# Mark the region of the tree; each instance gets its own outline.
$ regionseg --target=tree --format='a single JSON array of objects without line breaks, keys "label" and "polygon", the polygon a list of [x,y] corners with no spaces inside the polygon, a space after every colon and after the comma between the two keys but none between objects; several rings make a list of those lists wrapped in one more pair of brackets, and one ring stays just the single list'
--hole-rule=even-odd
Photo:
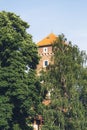
[{"label": "tree", "polygon": [[33,43],[31,35],[27,33],[27,28],[29,28],[29,25],[25,22],[18,16],[13,13],[9,12],[2,11],[1,13],[0,11],[0,130],[11,130],[16,129],[25,130],[29,129],[28,127],[28,123],[29,119],[34,117],[37,113],[38,109],[37,109],[41,99],[40,96],[40,85],[36,77],[36,73],[35,72],[36,66],[39,60],[37,49],[36,45]]},{"label": "tree", "polygon": [[[53,46],[53,52],[54,54],[52,58],[52,64],[47,67],[47,71],[43,74],[42,72],[41,80],[43,80],[43,85],[49,93],[50,90],[51,94],[51,101],[50,105],[44,107],[46,108],[43,111],[44,124],[42,128],[42,130],[85,130],[87,129],[86,124],[87,126],[86,117],[86,110],[84,106],[82,101],[80,99],[82,92],[83,89],[85,92],[86,96],[87,95],[87,91],[84,90],[84,83],[87,86],[85,83],[84,74],[86,78],[87,76],[87,70],[85,74],[85,72],[84,63],[86,59],[86,54],[82,51],[79,50],[78,46],[70,44],[72,43],[70,42],[68,43],[64,35],[62,34],[63,35],[59,35],[57,39],[54,43]],[[81,99],[85,99],[85,95],[84,94],[84,98]]]}]

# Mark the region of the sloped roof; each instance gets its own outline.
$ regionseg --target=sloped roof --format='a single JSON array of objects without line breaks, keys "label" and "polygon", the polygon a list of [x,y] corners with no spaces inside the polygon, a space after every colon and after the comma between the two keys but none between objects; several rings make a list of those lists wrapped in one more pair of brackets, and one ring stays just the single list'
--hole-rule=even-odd
[{"label": "sloped roof", "polygon": [[56,40],[57,36],[54,34],[52,33],[50,34],[42,40],[36,44],[38,45],[37,46],[41,47],[39,46],[45,46],[50,45]]}]

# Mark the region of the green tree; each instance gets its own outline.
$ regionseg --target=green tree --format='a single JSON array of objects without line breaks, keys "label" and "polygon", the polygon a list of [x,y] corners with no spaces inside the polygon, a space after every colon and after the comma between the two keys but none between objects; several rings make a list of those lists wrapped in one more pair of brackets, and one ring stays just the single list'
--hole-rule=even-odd
[{"label": "green tree", "polygon": [[86,111],[85,113],[86,119],[86,123],[85,121],[86,125],[87,128],[87,68],[85,68],[83,72],[82,79],[83,77],[82,83],[82,87],[83,85],[80,96],[80,100],[82,103]]},{"label": "green tree", "polygon": [[37,113],[39,104],[41,99],[40,96],[40,85],[36,77],[35,69],[38,62],[39,61],[37,49],[36,45],[33,43],[31,35],[27,33],[27,29],[29,28],[29,25],[25,22],[18,16],[13,13],[9,12],[2,11],[1,13],[0,11],[0,130],[11,130],[16,129],[25,130],[29,129],[27,124],[29,123],[29,119],[33,118]]},{"label": "green tree", "polygon": [[[69,44],[63,34],[61,36],[60,34],[55,42],[54,41],[53,48],[53,52],[54,54],[52,58],[52,64],[47,67],[47,71],[43,73],[42,72],[41,80],[43,80],[43,82],[42,86],[44,86],[49,93],[50,90],[51,96],[51,101],[50,105],[44,107],[46,108],[43,111],[44,124],[42,128],[42,130],[85,130],[87,129],[86,116],[86,110],[84,106],[82,101],[80,99],[81,94],[83,89],[85,92],[83,93],[87,95],[87,94],[83,87],[87,87],[87,83],[85,84],[85,80],[86,78],[83,79],[84,76],[87,77],[87,70],[85,74],[85,69],[84,67],[86,59],[86,54],[82,51],[80,51],[78,47],[76,45],[72,45],[70,41]],[[81,95],[85,97],[83,98],[82,96],[83,101],[86,101],[86,96],[84,95]]]}]

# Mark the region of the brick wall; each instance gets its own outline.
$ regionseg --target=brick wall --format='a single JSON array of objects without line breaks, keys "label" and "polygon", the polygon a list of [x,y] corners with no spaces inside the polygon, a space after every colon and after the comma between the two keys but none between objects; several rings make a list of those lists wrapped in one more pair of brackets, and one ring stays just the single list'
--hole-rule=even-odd
[{"label": "brick wall", "polygon": [[46,68],[45,64],[47,64],[45,62],[47,61],[49,65],[51,62],[51,58],[53,54],[52,51],[52,45],[48,45],[50,46],[46,46],[38,47],[38,53],[40,57],[40,60],[38,65],[37,66],[37,73],[38,75],[41,70]]}]

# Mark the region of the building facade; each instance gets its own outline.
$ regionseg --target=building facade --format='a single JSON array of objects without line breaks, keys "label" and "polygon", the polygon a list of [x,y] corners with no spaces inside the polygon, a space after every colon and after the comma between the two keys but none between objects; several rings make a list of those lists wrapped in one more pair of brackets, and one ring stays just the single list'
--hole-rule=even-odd
[{"label": "building facade", "polygon": [[[46,68],[51,62],[51,58],[53,54],[52,49],[52,45],[55,40],[56,40],[57,36],[54,34],[52,33],[50,34],[39,42],[37,44],[38,49],[38,53],[40,57],[40,60],[38,65],[37,66],[37,74],[39,75],[41,70]],[[41,130],[41,127],[43,123],[43,120],[41,115],[40,115],[34,119],[32,125],[34,129],[35,130]],[[50,98],[45,99],[42,103],[46,106],[49,105],[51,101]],[[48,94],[48,98],[50,96],[50,92],[48,92],[47,96]]]},{"label": "building facade", "polygon": [[51,62],[51,58],[53,54],[52,49],[52,45],[55,40],[56,40],[57,36],[54,34],[52,33],[50,34],[39,42],[37,43],[38,49],[38,53],[40,57],[40,60],[38,65],[37,66],[37,73],[38,75],[41,70],[46,68]]}]

